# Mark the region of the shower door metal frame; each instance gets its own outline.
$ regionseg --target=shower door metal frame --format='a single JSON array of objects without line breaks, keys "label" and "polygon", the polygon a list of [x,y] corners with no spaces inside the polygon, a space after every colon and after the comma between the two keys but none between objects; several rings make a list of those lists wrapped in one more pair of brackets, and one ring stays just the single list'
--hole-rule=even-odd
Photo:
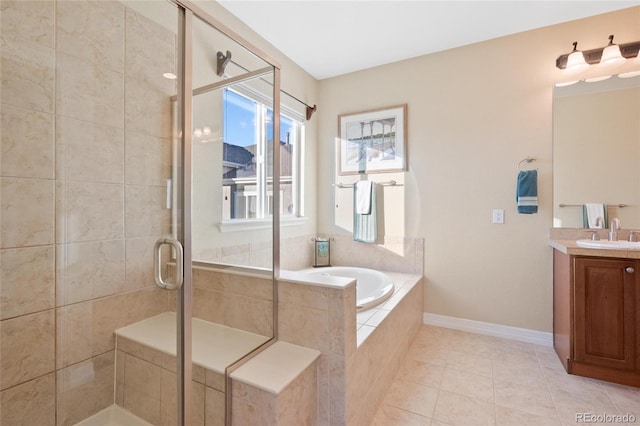
[{"label": "shower door metal frame", "polygon": [[[183,284],[178,290],[176,311],[177,323],[177,424],[183,426],[191,426],[192,389],[192,329],[191,325],[193,300],[192,253],[191,237],[192,229],[191,217],[192,191],[192,143],[191,130],[192,126],[193,76],[193,21],[194,15],[273,67],[273,126],[274,138],[273,171],[273,206],[280,205],[280,150],[276,149],[280,133],[280,65],[268,55],[192,2],[187,0],[168,0],[178,7],[179,16],[178,31],[178,77],[179,81],[177,99],[178,113],[181,118],[179,128],[181,132],[181,165],[178,175],[181,181],[178,203],[177,238],[183,245],[183,259],[184,263]],[[280,215],[279,210],[274,208],[272,218],[272,240],[273,328],[274,338],[277,338],[277,283],[276,278],[279,274],[280,256]],[[230,415],[225,415],[229,425]]]},{"label": "shower door metal frame", "polygon": [[183,243],[183,264],[187,266],[183,271],[183,285],[177,290],[176,305],[176,320],[177,340],[176,344],[177,410],[177,424],[183,426],[191,426],[192,398],[192,328],[191,324],[193,297],[192,262],[191,223],[192,185],[192,139],[191,135],[192,119],[192,80],[193,14],[191,10],[179,6],[180,10],[178,28],[178,57],[180,58],[178,74],[179,80],[177,101],[180,120],[180,132],[182,136],[180,169],[178,173],[180,181],[178,199],[177,239]]}]

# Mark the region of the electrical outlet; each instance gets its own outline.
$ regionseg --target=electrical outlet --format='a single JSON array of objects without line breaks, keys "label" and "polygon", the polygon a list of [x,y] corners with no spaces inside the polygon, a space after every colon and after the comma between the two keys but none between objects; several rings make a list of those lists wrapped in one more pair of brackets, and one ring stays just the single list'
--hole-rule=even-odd
[{"label": "electrical outlet", "polygon": [[493,209],[493,223],[496,224],[504,224],[504,209]]}]

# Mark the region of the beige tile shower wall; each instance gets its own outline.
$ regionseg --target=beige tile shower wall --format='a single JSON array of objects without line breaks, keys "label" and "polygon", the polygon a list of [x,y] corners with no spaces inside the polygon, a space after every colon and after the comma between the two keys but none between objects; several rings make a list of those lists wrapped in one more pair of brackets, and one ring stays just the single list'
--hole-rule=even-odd
[{"label": "beige tile shower wall", "polygon": [[311,267],[314,262],[314,251],[315,247],[312,239],[315,235],[307,234],[307,235],[285,238],[281,239],[280,244],[280,265],[281,269],[295,271]]},{"label": "beige tile shower wall", "polygon": [[3,1],[0,11],[2,77],[0,161],[0,356],[1,424],[56,424],[70,425],[113,403],[114,329],[168,310],[168,294],[154,287],[151,250],[154,240],[170,232],[170,211],[164,208],[164,180],[171,177],[170,112],[169,96],[175,93],[174,85],[160,75],[175,68],[175,36],[115,1]]},{"label": "beige tile shower wall", "polygon": [[[167,426],[177,425],[176,392],[176,364],[175,357],[122,337],[117,338],[117,353],[115,370],[116,390],[116,403],[152,424]],[[194,365],[192,387],[192,424],[204,426],[224,425],[225,409],[225,386],[224,375]]]},{"label": "beige tile shower wall", "polygon": [[[251,243],[220,247],[202,249],[194,253],[194,259],[205,262],[210,262],[226,264],[236,264],[244,266],[267,268],[273,268],[273,256],[272,258],[273,245],[271,240]],[[280,265],[281,269],[290,270],[296,270],[308,268],[313,264],[313,252],[314,248],[312,238],[313,234],[305,234],[305,235],[281,238],[280,243]]]},{"label": "beige tile shower wall", "polygon": [[369,244],[354,241],[352,235],[338,234],[322,234],[323,237],[332,238],[331,245],[331,261],[332,265],[364,267],[391,272],[399,272],[422,275],[424,262],[424,238],[393,237],[385,236],[379,244]]},{"label": "beige tile shower wall", "polygon": [[232,273],[212,269],[198,268],[193,269],[193,316],[198,318],[266,336],[273,336],[273,281],[269,276],[263,277],[248,274]]}]

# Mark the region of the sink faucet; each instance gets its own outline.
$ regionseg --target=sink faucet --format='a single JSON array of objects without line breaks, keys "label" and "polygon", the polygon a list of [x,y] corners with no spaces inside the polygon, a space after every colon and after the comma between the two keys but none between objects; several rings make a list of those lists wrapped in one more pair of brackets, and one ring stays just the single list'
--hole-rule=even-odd
[{"label": "sink faucet", "polygon": [[601,229],[605,227],[604,223],[604,219],[601,216],[597,216],[599,217],[596,217],[594,225],[595,228],[599,228]]},{"label": "sink faucet", "polygon": [[609,234],[609,241],[617,241],[618,239],[618,231],[620,228],[620,220],[617,218],[613,218],[611,221],[610,229]]}]

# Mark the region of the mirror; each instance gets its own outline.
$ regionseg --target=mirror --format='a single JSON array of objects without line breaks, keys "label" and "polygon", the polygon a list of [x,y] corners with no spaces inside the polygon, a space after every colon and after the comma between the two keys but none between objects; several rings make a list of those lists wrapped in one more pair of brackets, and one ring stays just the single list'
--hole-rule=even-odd
[{"label": "mirror", "polygon": [[609,221],[615,217],[619,218],[623,229],[640,229],[640,76],[626,78],[614,77],[598,82],[580,82],[570,86],[554,88],[553,105],[553,191],[554,197],[553,226],[565,228],[583,228],[583,204],[588,203],[601,203],[606,205]]}]

